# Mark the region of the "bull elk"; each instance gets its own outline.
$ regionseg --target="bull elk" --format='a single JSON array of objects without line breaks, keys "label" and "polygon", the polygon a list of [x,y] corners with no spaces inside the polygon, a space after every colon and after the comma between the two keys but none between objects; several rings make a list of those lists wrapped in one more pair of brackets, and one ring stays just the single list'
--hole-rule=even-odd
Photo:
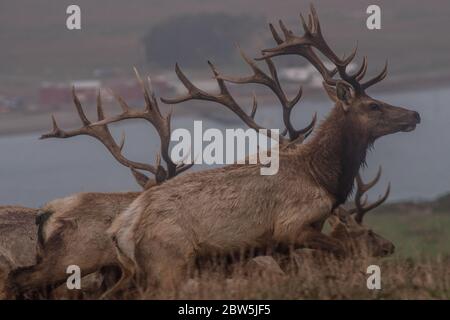
[{"label": "bull elk", "polygon": [[[347,58],[340,59],[324,40],[316,11],[312,6],[308,23],[302,18],[304,36],[295,36],[280,20],[280,26],[285,39],[270,25],[277,47],[264,50],[261,58],[268,66],[269,76],[253,61],[243,56],[254,72],[251,76],[240,78],[222,76],[211,62],[210,65],[221,92],[212,94],[197,88],[176,65],[176,73],[188,92],[180,98],[161,100],[170,105],[189,100],[205,100],[221,104],[232,111],[250,127],[256,129],[262,128],[254,119],[255,108],[248,115],[229,93],[226,82],[263,84],[271,89],[280,100],[288,136],[283,138],[279,158],[280,168],[278,174],[271,176],[259,176],[259,165],[235,165],[178,176],[144,192],[122,213],[114,221],[110,231],[115,242],[124,273],[135,277],[144,288],[154,285],[175,286],[196,258],[213,252],[224,253],[251,248],[276,245],[300,247],[305,246],[329,251],[339,255],[345,251],[339,241],[321,232],[324,221],[331,215],[333,210],[345,202],[353,187],[353,182],[361,166],[365,162],[366,152],[376,139],[392,133],[412,131],[421,120],[418,113],[371,98],[365,90],[385,78],[387,67],[378,75],[366,82],[362,81],[367,69],[367,58],[363,60],[361,67],[354,75],[347,72],[347,67],[356,54],[356,50]],[[322,75],[327,92],[336,105],[312,138],[303,144],[292,143],[306,138],[311,130],[296,130],[290,120],[291,111],[301,96],[301,91],[290,101],[281,89],[272,57],[288,54],[297,54],[307,59]],[[128,111],[121,115],[103,120],[98,125],[133,118]],[[332,70],[328,69],[315,51],[319,52],[336,67]]]}]

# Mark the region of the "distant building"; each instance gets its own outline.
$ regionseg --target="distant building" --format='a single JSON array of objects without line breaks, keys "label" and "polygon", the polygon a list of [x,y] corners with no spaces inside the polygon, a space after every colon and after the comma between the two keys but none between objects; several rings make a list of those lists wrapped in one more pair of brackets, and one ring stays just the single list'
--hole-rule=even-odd
[{"label": "distant building", "polygon": [[[38,103],[41,110],[45,109],[49,110],[72,106],[73,102],[72,95],[72,87],[74,87],[77,95],[81,103],[90,104],[95,104],[98,92],[100,90],[105,101],[109,101],[114,99],[111,92],[120,96],[128,103],[139,103],[143,102],[144,98],[141,86],[135,78],[127,78],[108,81],[90,80],[79,80],[68,83],[43,83],[39,89],[38,98]],[[173,87],[162,77],[152,78],[151,87],[159,97],[173,92]]]},{"label": "distant building", "polygon": [[81,102],[85,102],[90,103],[95,101],[98,91],[101,87],[100,81],[94,80],[83,80],[81,81],[75,81],[71,83],[51,83],[47,82],[43,83],[39,89],[38,97],[38,101],[40,108],[49,110],[56,109],[66,106],[72,103],[72,87],[75,87],[77,95]]},{"label": "distant building", "polygon": [[71,104],[72,102],[72,87],[75,87],[76,93],[81,102],[91,103],[95,102],[98,90],[102,87],[100,81],[94,80],[83,80],[81,81],[75,81],[71,83],[51,83],[47,82],[43,83],[39,89],[38,96],[38,103],[41,109],[46,109],[48,110],[61,108]]},{"label": "distant building", "polygon": [[43,83],[40,87],[38,93],[38,103],[41,108],[49,110],[59,108],[63,106],[63,105],[67,105],[70,101],[70,89],[68,85],[59,83]]}]

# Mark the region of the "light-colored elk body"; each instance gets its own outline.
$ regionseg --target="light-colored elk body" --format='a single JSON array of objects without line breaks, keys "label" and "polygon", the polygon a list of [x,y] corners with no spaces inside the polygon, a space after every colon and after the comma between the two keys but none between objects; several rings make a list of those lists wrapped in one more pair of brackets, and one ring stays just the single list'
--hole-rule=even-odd
[{"label": "light-colored elk body", "polygon": [[29,264],[29,267],[19,268],[13,271],[11,275],[22,285],[16,290],[21,293],[31,290],[36,290],[50,286],[54,286],[64,282],[67,278],[66,270],[69,265],[76,265],[80,267],[83,276],[111,267],[117,267],[117,261],[113,245],[106,232],[113,220],[121,211],[125,210],[134,199],[138,196],[140,192],[128,192],[124,193],[81,193],[54,200],[43,206],[40,210],[40,223],[37,232],[38,262]]},{"label": "light-colored elk body", "polygon": [[17,206],[0,206],[0,298],[4,295],[3,288],[4,282],[9,271],[15,268],[32,265],[36,264],[36,259],[37,229],[35,223],[35,218],[38,210]]},{"label": "light-colored elk body", "polygon": [[[329,95],[336,101],[336,105],[317,131],[312,139],[301,145],[284,148],[280,151],[280,164],[278,174],[271,176],[260,176],[259,165],[233,165],[218,169],[192,173],[176,177],[141,194],[114,222],[110,231],[117,245],[121,263],[129,275],[135,273],[144,287],[154,284],[171,285],[175,284],[197,257],[214,253],[226,253],[247,248],[281,245],[298,247],[305,246],[327,250],[341,255],[344,250],[339,242],[321,232],[323,223],[331,214],[333,209],[345,202],[353,186],[353,181],[365,159],[367,149],[379,137],[396,132],[413,130],[420,121],[419,113],[372,99],[365,92],[366,88],[382,80],[387,71],[364,83],[360,82],[366,71],[367,63],[365,59],[359,71],[351,76],[345,70],[355,54],[346,59],[339,59],[324,41],[316,13],[313,8],[309,24],[304,23],[305,33],[304,37],[297,37],[280,22],[285,37],[285,41],[271,28],[278,47],[264,51],[264,57],[274,77],[274,68],[270,58],[279,55],[296,53],[305,57],[317,68],[324,78]],[[188,94],[180,98],[162,100],[167,103],[176,103],[192,99],[206,100],[221,103],[233,111],[251,127],[260,128],[232,99],[225,85],[225,81],[244,83],[262,83],[261,70],[247,60],[254,72],[254,76],[243,78],[224,77],[211,65],[220,88],[220,95],[209,94],[194,86],[177,66],[177,75],[188,90]],[[320,51],[336,66],[336,70],[329,71],[313,51],[311,46]],[[340,79],[332,78],[338,72]]]},{"label": "light-colored elk body", "polygon": [[[343,163],[349,163],[345,157],[337,156],[339,150],[330,150],[331,160],[323,157],[328,153],[316,148],[317,143],[323,143],[324,148],[343,147],[332,144],[338,132],[330,132],[328,144],[322,138],[325,133],[319,130],[315,139],[311,142],[280,153],[280,170],[275,176],[261,176],[258,166],[229,166],[219,169],[187,174],[170,180],[145,192],[136,199],[126,211],[117,218],[111,230],[115,237],[120,251],[141,267],[151,280],[166,277],[168,273],[177,272],[186,267],[187,261],[193,262],[194,257],[214,253],[229,253],[247,248],[261,247],[282,244],[288,245],[293,244],[328,250],[340,254],[344,253],[340,243],[320,232],[324,221],[330,216],[332,209],[338,202],[338,196],[327,190],[350,189],[354,179],[347,181],[348,185],[339,186]],[[325,178],[323,174],[328,175],[326,188],[318,182]]]},{"label": "light-colored elk body", "polygon": [[0,245],[1,263],[0,268],[3,270],[13,267],[31,265],[35,263],[36,253],[36,231],[35,218],[38,211],[39,210],[17,206],[0,206]]}]

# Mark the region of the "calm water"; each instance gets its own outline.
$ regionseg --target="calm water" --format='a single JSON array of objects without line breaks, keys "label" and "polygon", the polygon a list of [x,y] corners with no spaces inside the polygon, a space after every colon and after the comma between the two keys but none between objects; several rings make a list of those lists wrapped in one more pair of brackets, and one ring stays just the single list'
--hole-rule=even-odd
[{"label": "calm water", "polygon": [[[30,206],[39,206],[49,200],[81,191],[122,191],[138,189],[128,170],[116,163],[101,144],[88,137],[80,137],[64,140],[54,140],[38,141],[38,133],[20,136],[0,138],[0,204],[20,204]],[[428,199],[443,193],[450,191],[450,88],[429,91],[380,94],[376,96],[392,104],[406,106],[419,111],[422,117],[422,122],[413,133],[403,133],[381,138],[368,158],[368,167],[365,171],[365,176],[373,176],[378,166],[382,165],[384,169],[383,177],[378,187],[371,194],[374,198],[391,180],[392,190],[390,200],[411,199]],[[126,126],[127,140],[124,151],[127,156],[135,160],[153,162],[155,153],[160,146],[155,132],[145,123],[132,123]],[[299,126],[308,122],[313,112],[318,110],[320,118],[324,117],[331,107],[330,102],[305,101],[298,105],[294,115],[295,121]],[[275,127],[280,124],[278,107],[258,109],[258,120],[268,127]],[[222,114],[217,115],[218,106],[208,106],[213,117],[205,122],[205,126],[221,128],[239,127],[240,123],[234,121],[232,116],[226,118],[227,122],[212,120],[222,118]],[[192,128],[194,119],[175,115],[174,127]],[[120,135],[120,127],[115,127],[114,134]]]}]

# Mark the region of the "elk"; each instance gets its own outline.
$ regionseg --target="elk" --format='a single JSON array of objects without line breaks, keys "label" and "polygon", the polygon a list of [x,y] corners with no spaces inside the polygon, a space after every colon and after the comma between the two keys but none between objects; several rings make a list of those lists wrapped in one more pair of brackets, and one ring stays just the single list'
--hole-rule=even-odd
[{"label": "elk", "polygon": [[[119,258],[125,276],[118,285],[134,277],[144,289],[154,286],[176,286],[197,257],[217,252],[225,253],[239,250],[277,245],[315,248],[343,255],[345,250],[339,241],[321,231],[324,222],[338,206],[345,202],[353,187],[353,182],[365,159],[368,148],[380,137],[398,132],[411,132],[421,120],[418,113],[371,98],[366,92],[368,88],[384,79],[387,72],[387,65],[381,73],[368,81],[362,82],[367,69],[367,58],[355,74],[347,73],[347,67],[356,54],[356,50],[347,58],[339,59],[323,38],[316,11],[312,6],[308,24],[302,19],[304,36],[295,36],[280,20],[280,25],[285,37],[281,37],[271,24],[270,29],[278,46],[262,51],[263,55],[257,60],[264,60],[268,66],[270,75],[261,70],[256,62],[244,57],[254,74],[240,79],[221,75],[213,64],[209,63],[220,90],[220,94],[211,94],[196,87],[176,65],[177,76],[189,92],[180,98],[162,99],[163,103],[174,104],[189,100],[205,100],[221,104],[232,111],[251,128],[260,129],[254,118],[254,109],[249,116],[229,93],[226,82],[262,84],[268,86],[280,100],[287,136],[280,139],[279,172],[272,176],[259,176],[259,165],[231,165],[216,169],[187,173],[169,180],[144,192],[123,212],[115,219],[109,231],[116,245]],[[330,97],[335,101],[335,106],[311,139],[302,144],[294,144],[309,135],[310,130],[296,130],[290,120],[290,113],[301,96],[301,90],[292,100],[288,99],[280,87],[272,57],[288,54],[297,54],[307,59],[321,74]],[[129,111],[118,116],[100,121],[97,125],[133,118]],[[319,52],[335,66],[334,70],[329,69],[314,51]]]},{"label": "elk", "polygon": [[395,250],[394,244],[380,235],[376,233],[370,228],[363,224],[363,219],[366,213],[378,207],[385,202],[389,195],[390,191],[390,183],[382,197],[368,205],[367,195],[363,200],[364,195],[379,181],[382,171],[380,167],[375,178],[367,183],[364,183],[359,173],[355,178],[357,187],[354,199],[355,206],[351,209],[347,209],[343,206],[337,207],[328,220],[332,228],[330,234],[334,238],[340,240],[342,244],[346,249],[347,256],[358,256],[381,257],[393,254]]},{"label": "elk", "polygon": [[5,294],[3,287],[6,277],[10,270],[20,267],[32,265],[36,264],[36,244],[37,240],[36,233],[35,218],[38,210],[34,209],[17,206],[0,206],[0,299]]}]

